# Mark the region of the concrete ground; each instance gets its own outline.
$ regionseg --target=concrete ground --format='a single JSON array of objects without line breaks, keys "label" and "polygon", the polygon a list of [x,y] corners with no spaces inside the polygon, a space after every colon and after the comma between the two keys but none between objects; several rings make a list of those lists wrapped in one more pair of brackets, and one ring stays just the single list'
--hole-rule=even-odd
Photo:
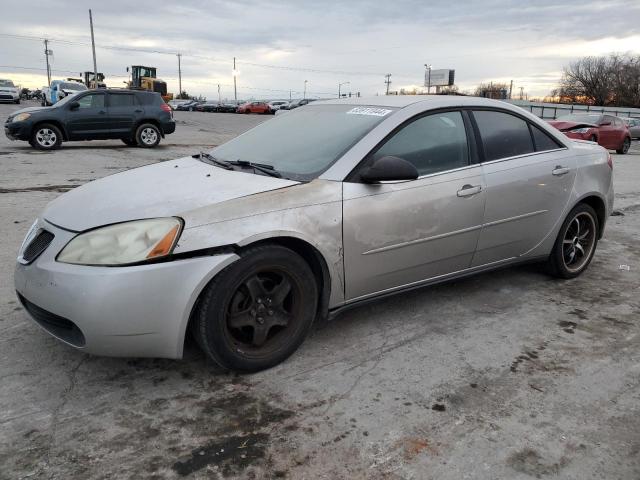
[{"label": "concrete ground", "polygon": [[[90,357],[60,343],[38,328],[19,306],[13,288],[12,272],[18,246],[37,213],[63,190],[118,171],[197,152],[237,134],[269,117],[177,112],[178,130],[153,151],[126,147],[117,141],[68,144],[54,153],[35,152],[25,143],[0,141],[0,255],[0,479],[223,478],[263,479],[528,479],[532,478],[597,479],[640,479],[640,147],[635,143],[632,155],[614,155],[617,215],[611,217],[590,269],[571,282],[552,279],[536,266],[512,268],[402,295],[348,311],[333,322],[317,327],[301,349],[281,366],[251,376],[221,372],[192,345],[183,361]],[[0,119],[16,107],[2,105]]]}]

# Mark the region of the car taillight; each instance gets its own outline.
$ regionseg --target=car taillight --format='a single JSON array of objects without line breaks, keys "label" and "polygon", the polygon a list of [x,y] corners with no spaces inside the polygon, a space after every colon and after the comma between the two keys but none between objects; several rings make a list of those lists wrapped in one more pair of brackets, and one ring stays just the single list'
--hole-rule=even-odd
[{"label": "car taillight", "polygon": [[171,112],[172,111],[170,106],[168,104],[164,103],[161,104],[161,109],[167,112]]},{"label": "car taillight", "polygon": [[607,157],[607,162],[610,168],[613,169],[613,163],[611,154],[608,152],[607,151],[608,159]]}]

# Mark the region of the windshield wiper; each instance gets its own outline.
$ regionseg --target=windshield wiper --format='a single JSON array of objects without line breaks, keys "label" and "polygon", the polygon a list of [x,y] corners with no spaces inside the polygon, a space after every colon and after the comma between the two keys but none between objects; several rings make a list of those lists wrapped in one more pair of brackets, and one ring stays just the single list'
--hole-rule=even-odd
[{"label": "windshield wiper", "polygon": [[250,167],[261,172],[266,174],[277,178],[281,178],[283,176],[271,165],[259,163],[256,163],[244,160],[236,160],[228,162],[231,165],[235,165],[243,167]]},{"label": "windshield wiper", "polygon": [[210,163],[225,169],[229,170],[233,170],[233,168],[227,161],[220,160],[209,154],[205,152],[200,152],[199,154],[191,156],[194,158],[205,159]]}]

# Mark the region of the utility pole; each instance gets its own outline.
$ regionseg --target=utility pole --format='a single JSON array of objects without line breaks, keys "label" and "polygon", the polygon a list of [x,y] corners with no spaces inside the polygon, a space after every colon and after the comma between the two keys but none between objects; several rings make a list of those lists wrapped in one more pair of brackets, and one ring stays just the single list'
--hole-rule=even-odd
[{"label": "utility pole", "polygon": [[520,89],[520,98],[518,99],[523,100],[524,92],[523,94],[524,87],[521,86]]},{"label": "utility pole", "polygon": [[179,91],[178,98],[182,98],[182,94],[181,77],[181,58],[182,54],[181,53],[177,53],[178,60],[179,78]]},{"label": "utility pole", "polygon": [[236,57],[233,57],[233,69],[234,89],[234,99],[237,105],[237,92],[236,79],[237,75],[236,68]]},{"label": "utility pole", "polygon": [[51,70],[49,62],[49,55],[51,55],[52,51],[48,49],[48,39],[44,40],[45,49],[44,51],[46,59],[46,64],[47,76],[48,86],[50,86],[51,82]]},{"label": "utility pole", "polygon": [[289,93],[290,103],[292,100],[292,92],[290,89]]},{"label": "utility pole", "polygon": [[304,86],[303,95],[303,99],[306,99],[306,91],[308,80],[304,80]]},{"label": "utility pole", "polygon": [[512,99],[513,80],[510,81],[509,95],[509,99]]},{"label": "utility pole", "polygon": [[221,91],[220,84],[218,84],[217,87],[218,91],[219,103],[221,103]]},{"label": "utility pole", "polygon": [[92,48],[94,72],[94,88],[97,88],[98,84],[97,71],[96,57],[95,48],[94,33],[92,17],[92,12],[89,8],[90,24],[91,36]]},{"label": "utility pole", "polygon": [[389,95],[389,88],[391,83],[390,77],[393,75],[389,74],[386,74],[385,77],[386,79],[384,83],[386,84],[386,95]]}]

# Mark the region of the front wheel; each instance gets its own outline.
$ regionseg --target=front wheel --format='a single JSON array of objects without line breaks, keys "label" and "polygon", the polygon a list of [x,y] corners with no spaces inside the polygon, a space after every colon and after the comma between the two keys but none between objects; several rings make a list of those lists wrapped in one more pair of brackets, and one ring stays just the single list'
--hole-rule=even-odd
[{"label": "front wheel", "polygon": [[36,127],[33,132],[29,143],[35,148],[41,150],[51,150],[59,148],[62,142],[62,133],[55,125],[49,124],[41,124]]},{"label": "front wheel", "polygon": [[161,135],[159,128],[152,124],[149,123],[140,125],[136,131],[135,139],[137,144],[142,147],[147,148],[152,148],[158,145],[160,141]]},{"label": "front wheel", "polygon": [[630,138],[628,137],[626,137],[621,148],[616,150],[616,153],[621,154],[625,154],[629,151],[631,143]]},{"label": "front wheel", "polygon": [[276,245],[254,247],[246,251],[242,258],[219,273],[203,292],[193,319],[193,333],[204,352],[213,360],[225,368],[241,371],[258,371],[274,366],[288,358],[302,343],[312,325],[317,309],[318,290],[314,276],[309,266],[298,254],[287,248]]},{"label": "front wheel", "polygon": [[599,222],[596,212],[591,206],[581,203],[576,206],[569,214],[563,223],[548,261],[550,272],[556,277],[567,279],[576,277],[586,270],[592,259],[597,246],[599,231]]}]

